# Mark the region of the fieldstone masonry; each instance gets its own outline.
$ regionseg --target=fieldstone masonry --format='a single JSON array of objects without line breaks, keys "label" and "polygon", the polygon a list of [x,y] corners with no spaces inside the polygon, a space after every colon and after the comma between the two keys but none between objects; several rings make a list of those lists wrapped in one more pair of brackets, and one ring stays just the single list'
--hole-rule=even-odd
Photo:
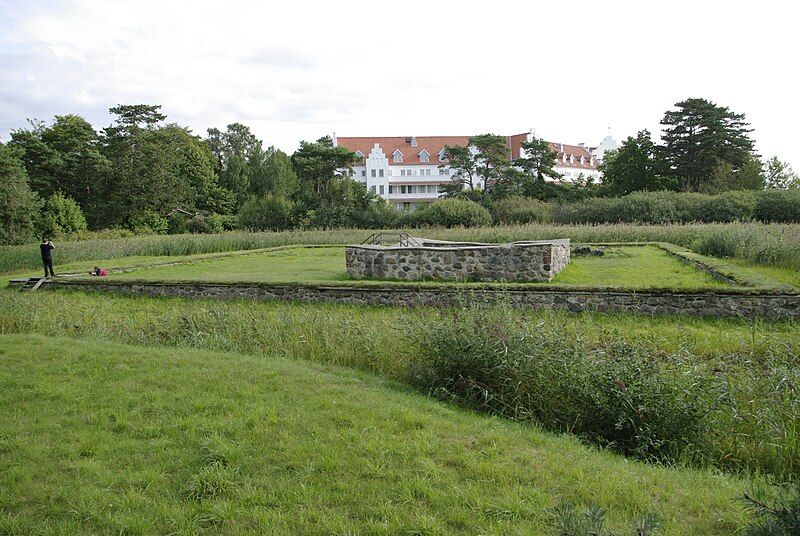
[{"label": "fieldstone masonry", "polygon": [[[800,295],[788,293],[708,292],[631,292],[600,290],[456,288],[452,287],[415,285],[371,286],[333,285],[328,286],[306,285],[191,283],[176,283],[49,280],[40,289],[60,288],[137,295],[202,299],[227,299],[272,300],[310,302],[333,302],[364,305],[415,306],[449,307],[470,304],[506,303],[522,308],[564,310],[572,312],[631,312],[649,314],[676,314],[698,316],[781,319],[800,319]],[[12,280],[11,286],[21,284]]]},{"label": "fieldstone masonry", "polygon": [[408,280],[456,280],[469,281],[548,282],[566,266],[570,259],[570,239],[520,242],[505,244],[457,243],[415,238],[412,246],[352,245],[346,247],[346,263],[348,275],[352,278],[362,278]]}]

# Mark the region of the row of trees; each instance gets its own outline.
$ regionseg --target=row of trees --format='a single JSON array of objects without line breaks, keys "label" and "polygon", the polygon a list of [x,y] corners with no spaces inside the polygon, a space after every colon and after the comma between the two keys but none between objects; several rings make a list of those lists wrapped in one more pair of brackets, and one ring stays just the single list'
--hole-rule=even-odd
[{"label": "row of trees", "polygon": [[239,226],[254,229],[277,229],[303,225],[318,227],[377,226],[392,212],[389,206],[337,170],[349,170],[356,161],[355,154],[334,145],[328,136],[312,143],[306,142],[291,156],[273,147],[265,148],[247,126],[235,122],[222,131],[212,127],[205,140],[191,133],[189,129],[167,121],[159,106],[143,105],[122,105],[109,109],[115,117],[113,124],[98,133],[84,118],[76,115],[56,116],[50,125],[33,120],[28,127],[13,131],[9,143],[0,145],[0,218],[3,224],[2,243],[16,243],[33,239],[34,233],[57,235],[79,231],[115,228],[147,233],[158,232],[215,231]]},{"label": "row of trees", "polygon": [[511,162],[506,137],[487,134],[470,138],[470,147],[448,146],[446,151],[453,176],[452,183],[444,194],[449,197],[466,197],[486,204],[510,196],[532,197],[542,200],[574,201],[593,196],[620,196],[637,191],[659,191],[664,190],[709,193],[718,193],[731,190],[787,189],[800,187],[800,181],[789,165],[774,157],[764,164],[755,152],[750,129],[743,114],[738,114],[704,99],[694,98],[677,103],[674,110],[667,111],[661,123],[665,126],[661,144],[656,144],[646,129],[626,139],[618,150],[608,153],[600,169],[603,173],[602,184],[587,179],[567,184],[553,183],[562,177],[555,171],[556,155],[541,138],[522,144],[525,156]]},{"label": "row of trees", "polygon": [[759,190],[767,188],[786,189],[800,187],[800,181],[789,165],[774,157],[764,163],[754,150],[754,142],[750,136],[752,132],[743,114],[734,113],[730,109],[700,98],[691,98],[676,104],[675,109],[666,112],[661,122],[664,127],[661,144],[654,143],[650,131],[642,130],[635,136],[628,137],[621,145],[620,149],[609,154],[601,168],[604,174],[602,192],[607,195],[618,196],[637,191],[667,190],[716,194],[732,190]]}]

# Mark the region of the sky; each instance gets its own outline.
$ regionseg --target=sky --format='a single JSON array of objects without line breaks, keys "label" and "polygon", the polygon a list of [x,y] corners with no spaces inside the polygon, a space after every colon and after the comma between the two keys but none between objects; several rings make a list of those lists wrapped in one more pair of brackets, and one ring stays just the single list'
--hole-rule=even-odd
[{"label": "sky", "polygon": [[707,0],[530,2],[498,0],[492,2],[440,1],[245,2],[241,1],[106,0],[84,1],[0,0],[0,141],[8,141],[10,130],[25,126],[27,117],[50,122],[55,114],[79,113],[99,129],[113,122],[107,108],[120,104],[160,104],[169,121],[190,127],[196,135],[235,122],[247,124],[264,143],[292,152],[300,142],[336,132],[340,136],[394,136],[513,134],[535,129],[536,135],[555,142],[595,145],[610,132],[619,141],[645,128],[657,135],[664,112],[684,98],[703,97],[747,116],[759,154],[778,157],[800,170],[798,71],[796,25],[800,12],[797,2],[720,2]]}]

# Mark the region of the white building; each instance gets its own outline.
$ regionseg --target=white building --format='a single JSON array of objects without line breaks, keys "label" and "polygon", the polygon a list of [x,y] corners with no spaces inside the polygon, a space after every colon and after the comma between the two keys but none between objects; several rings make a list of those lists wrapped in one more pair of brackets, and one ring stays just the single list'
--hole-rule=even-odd
[{"label": "white building", "polygon": [[[451,175],[444,156],[445,145],[467,146],[470,136],[346,137],[333,136],[334,144],[354,152],[362,160],[354,166],[354,179],[364,183],[367,189],[382,197],[399,209],[415,208],[420,204],[435,201],[445,185],[451,183]],[[574,181],[581,173],[585,177],[593,176],[599,180],[601,174],[597,169],[600,161],[594,154],[594,149],[582,145],[578,146],[550,143],[550,147],[558,156],[556,171],[562,174],[565,181]],[[522,150],[521,143],[533,137],[533,130],[527,133],[508,136],[509,156],[513,159],[519,158]]]}]

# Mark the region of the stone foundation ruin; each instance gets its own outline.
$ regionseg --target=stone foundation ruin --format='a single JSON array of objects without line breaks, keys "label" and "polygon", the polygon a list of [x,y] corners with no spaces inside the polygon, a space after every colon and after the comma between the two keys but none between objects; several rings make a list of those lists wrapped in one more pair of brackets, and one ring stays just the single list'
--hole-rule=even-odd
[{"label": "stone foundation ruin", "polygon": [[400,280],[449,280],[527,282],[550,282],[570,261],[570,239],[539,241],[525,241],[501,244],[451,242],[404,236],[399,243],[387,246],[375,244],[350,245],[346,247],[346,263],[348,275],[352,278],[395,279]]}]

